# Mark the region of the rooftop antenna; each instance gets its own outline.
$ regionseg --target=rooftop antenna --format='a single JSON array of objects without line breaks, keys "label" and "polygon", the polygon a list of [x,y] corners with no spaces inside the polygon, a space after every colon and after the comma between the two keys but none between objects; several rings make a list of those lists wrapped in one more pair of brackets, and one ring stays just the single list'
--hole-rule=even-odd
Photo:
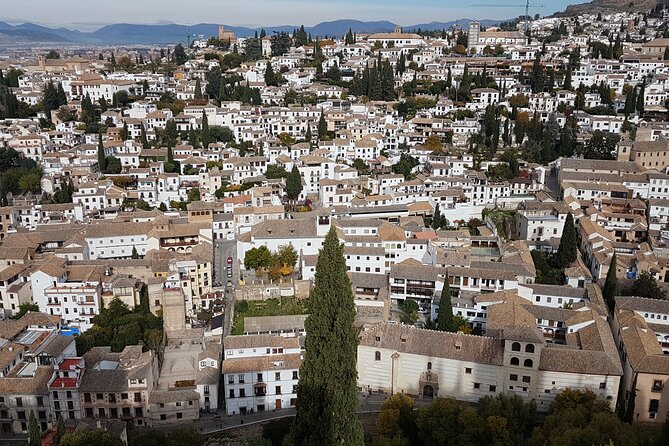
[{"label": "rooftop antenna", "polygon": [[530,24],[529,8],[544,8],[544,5],[536,4],[530,4],[530,0],[526,0],[525,5],[511,4],[474,4],[470,6],[475,7],[483,7],[514,8],[524,8],[524,20],[525,18],[524,27],[524,31],[528,31]]}]

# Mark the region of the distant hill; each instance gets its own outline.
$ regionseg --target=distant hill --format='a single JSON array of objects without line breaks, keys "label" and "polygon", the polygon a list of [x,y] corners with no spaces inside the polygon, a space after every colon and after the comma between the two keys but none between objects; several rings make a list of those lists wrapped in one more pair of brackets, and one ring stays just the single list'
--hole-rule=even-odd
[{"label": "distant hill", "polygon": [[[29,23],[14,26],[0,21],[0,42],[7,44],[13,42],[19,43],[44,42],[82,44],[169,44],[186,41],[188,32],[193,36],[202,35],[208,37],[218,35],[218,24],[209,24],[205,23],[189,26],[177,24],[144,25],[138,24],[118,24],[108,25],[92,32],[75,31],[64,28],[50,28]],[[388,32],[394,30],[397,24],[387,21],[363,21],[348,19],[323,22],[311,27],[305,27],[305,30],[313,36],[342,36],[350,29],[357,33],[365,33]],[[455,21],[426,23],[413,25],[403,25],[402,28],[407,32],[419,29],[426,30],[436,30],[447,29],[453,26],[466,27],[472,19],[460,19]],[[227,29],[233,31],[240,37],[250,37],[262,29],[225,25]],[[291,32],[300,25],[264,26],[265,31],[270,35],[275,32]],[[501,20],[481,20],[482,25],[487,26],[497,24]]]},{"label": "distant hill", "polygon": [[555,15],[561,16],[565,15],[572,16],[583,14],[589,14],[619,12],[625,11],[634,12],[650,12],[656,5],[669,3],[669,0],[593,0],[589,3],[568,6],[564,13],[559,13]]}]

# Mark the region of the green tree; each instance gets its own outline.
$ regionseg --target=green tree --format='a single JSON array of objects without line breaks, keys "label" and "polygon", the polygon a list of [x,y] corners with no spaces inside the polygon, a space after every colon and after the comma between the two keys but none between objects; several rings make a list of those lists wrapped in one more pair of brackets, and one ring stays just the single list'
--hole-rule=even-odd
[{"label": "green tree", "polygon": [[185,50],[181,44],[177,44],[174,49],[173,54],[173,59],[174,63],[178,66],[183,65],[188,59],[187,54],[186,56]]},{"label": "green tree", "polygon": [[54,440],[56,445],[59,445],[62,438],[66,433],[66,426],[64,421],[60,413],[57,413],[56,430],[56,434]]},{"label": "green tree", "polygon": [[576,261],[578,252],[576,228],[574,222],[571,212],[569,212],[566,217],[560,243],[555,257],[555,261],[559,268],[564,268]]},{"label": "green tree", "polygon": [[188,199],[189,202],[200,201],[201,197],[201,196],[199,188],[195,187],[189,190],[187,195]]},{"label": "green tree", "polygon": [[130,135],[128,126],[126,122],[124,120],[124,124],[121,131],[120,136],[123,141],[126,141],[130,139]]},{"label": "green tree", "polygon": [[202,89],[201,86],[201,82],[199,78],[196,81],[194,95],[194,99],[202,99],[203,97]]},{"label": "green tree", "polygon": [[327,123],[325,118],[324,113],[321,113],[318,124],[318,137],[320,141],[326,140],[328,136]]},{"label": "green tree", "polygon": [[277,77],[269,60],[266,64],[266,66],[264,76],[264,80],[266,85],[269,86],[278,86],[279,84]]},{"label": "green tree", "polygon": [[66,434],[62,437],[58,446],[89,446],[93,445],[98,446],[123,446],[124,444],[119,437],[114,436],[111,432],[95,429],[80,429],[70,433]]},{"label": "green tree", "polygon": [[272,255],[268,248],[264,245],[259,247],[250,249],[251,250],[246,251],[244,259],[244,265],[245,269],[250,270],[256,270],[256,271],[269,268],[272,259]]},{"label": "green tree", "polygon": [[106,169],[106,163],[105,165],[106,157],[103,142],[102,134],[101,130],[98,134],[98,141],[97,154],[99,170],[102,173],[104,173]]},{"label": "green tree", "polygon": [[391,444],[400,446],[414,444],[416,439],[416,431],[414,407],[414,400],[410,397],[404,394],[399,393],[391,396],[384,401],[380,410],[376,425],[376,432],[379,438],[374,439],[373,445],[378,446]]},{"label": "green tree", "polygon": [[203,110],[202,118],[201,141],[203,149],[207,149],[211,141],[211,136],[209,127],[207,114]]},{"label": "green tree", "polygon": [[615,298],[618,293],[618,281],[616,272],[617,266],[616,254],[614,253],[610,263],[605,282],[603,290],[603,296],[606,303],[608,307],[610,313],[613,314],[615,307]]},{"label": "green tree", "polygon": [[481,419],[486,420],[490,417],[498,417],[506,419],[505,428],[510,436],[511,444],[518,445],[523,444],[526,438],[530,437],[537,421],[536,406],[535,402],[525,402],[522,398],[517,395],[509,396],[503,393],[493,396],[487,396],[480,399],[477,408],[477,414]]},{"label": "green tree", "polygon": [[41,191],[41,174],[34,172],[29,172],[31,173],[26,173],[20,177],[19,182],[19,188],[23,191],[28,191],[38,195]]},{"label": "green tree", "polygon": [[476,414],[473,409],[450,398],[437,398],[431,405],[419,411],[417,418],[418,436],[424,446],[467,445],[473,445],[495,444],[489,436],[484,423]]},{"label": "green tree", "polygon": [[13,317],[13,319],[19,319],[24,315],[29,312],[39,312],[39,308],[38,305],[31,302],[25,302],[27,303],[20,304],[18,310],[18,311]]},{"label": "green tree", "polygon": [[453,323],[453,315],[450,287],[447,276],[444,280],[444,285],[441,293],[439,307],[439,313],[436,320],[438,330],[443,331],[452,331]]},{"label": "green tree", "polygon": [[112,156],[105,157],[105,168],[104,173],[109,174],[116,174],[121,173],[122,167],[120,159],[116,157]]},{"label": "green tree", "polygon": [[413,325],[417,322],[418,318],[419,305],[415,300],[408,298],[402,302],[401,307],[403,311],[402,320],[405,324]]},{"label": "green tree", "polygon": [[296,417],[291,436],[292,444],[303,446],[332,446],[337,445],[360,446],[364,444],[362,427],[358,418],[357,375],[356,361],[358,337],[354,324],[355,312],[354,300],[343,254],[343,246],[338,239],[335,229],[331,228],[320,251],[316,268],[314,285],[308,301],[309,315],[304,323],[307,333],[304,362],[301,366]]},{"label": "green tree", "polygon": [[298,254],[294,247],[293,247],[292,243],[287,243],[289,244],[280,246],[276,254],[276,258],[280,266],[287,266],[294,269],[298,259]]},{"label": "green tree", "polygon": [[278,166],[275,164],[268,165],[264,176],[268,179],[272,179],[285,178],[288,176],[288,172],[282,167]]},{"label": "green tree", "polygon": [[633,296],[644,297],[654,299],[666,299],[666,293],[662,287],[660,287],[654,277],[649,272],[643,271],[636,279],[631,286],[623,291],[624,294]]},{"label": "green tree", "polygon": [[133,259],[139,259],[139,254],[135,246],[134,245],[132,250],[131,257]]},{"label": "green tree", "polygon": [[435,205],[435,209],[432,217],[432,221],[431,225],[432,229],[433,229],[437,230],[441,228],[443,223],[440,210],[439,204]]},{"label": "green tree", "polygon": [[40,446],[41,442],[41,431],[39,423],[35,415],[34,411],[30,412],[28,427],[28,446]]},{"label": "green tree", "polygon": [[298,169],[294,164],[292,169],[286,180],[286,194],[289,200],[294,204],[298,200],[301,193],[303,189],[302,182],[302,178]]}]

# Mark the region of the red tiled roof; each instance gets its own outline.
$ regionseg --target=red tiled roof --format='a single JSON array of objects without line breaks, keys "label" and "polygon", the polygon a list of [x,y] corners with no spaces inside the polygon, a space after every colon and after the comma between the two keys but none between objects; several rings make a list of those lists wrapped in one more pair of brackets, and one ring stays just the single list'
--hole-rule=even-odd
[{"label": "red tiled roof", "polygon": [[76,388],[78,387],[76,378],[56,378],[53,383],[49,386],[51,388],[49,389],[66,388]]}]

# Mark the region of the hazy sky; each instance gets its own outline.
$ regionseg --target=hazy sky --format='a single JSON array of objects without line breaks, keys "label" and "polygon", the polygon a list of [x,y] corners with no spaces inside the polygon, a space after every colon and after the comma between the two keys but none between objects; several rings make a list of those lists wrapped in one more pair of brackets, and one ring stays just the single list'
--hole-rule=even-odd
[{"label": "hazy sky", "polygon": [[[3,4],[0,10],[0,20],[12,23],[32,22],[50,26],[63,26],[83,30],[96,29],[108,23],[179,23],[184,24],[207,23],[220,23],[232,25],[269,25],[298,24],[313,25],[322,21],[347,18],[363,20],[387,20],[403,25],[409,25],[434,21],[445,21],[461,18],[510,18],[522,14],[522,8],[471,8],[472,4],[525,4],[523,0],[320,0],[108,0],[1,0]],[[570,3],[583,3],[587,0],[535,0],[535,4],[546,4],[545,8],[531,10],[532,14],[537,13],[548,15],[563,9]]]}]

